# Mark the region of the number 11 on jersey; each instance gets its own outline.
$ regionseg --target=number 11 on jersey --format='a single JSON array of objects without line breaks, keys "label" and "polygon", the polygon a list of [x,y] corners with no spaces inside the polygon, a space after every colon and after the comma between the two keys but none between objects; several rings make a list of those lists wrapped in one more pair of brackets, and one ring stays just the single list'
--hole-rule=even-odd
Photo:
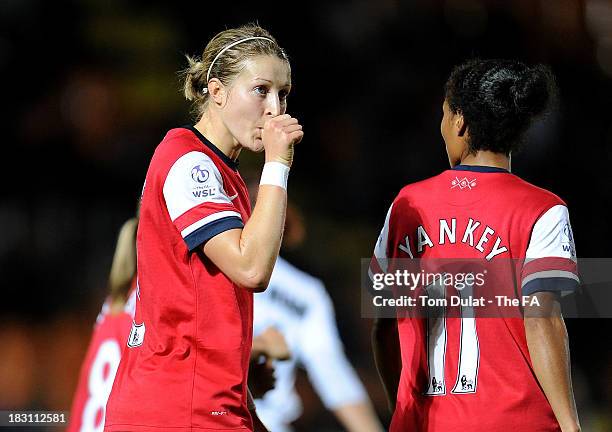
[{"label": "number 11 on jersey", "polygon": [[[447,319],[445,306],[439,306],[428,309],[426,336],[428,369],[428,387],[424,394],[434,396],[447,394],[447,389],[445,379],[445,367],[447,340]],[[451,392],[457,394],[476,393],[478,370],[480,355],[475,315],[473,306],[461,306],[461,325],[458,372],[454,385]],[[428,297],[442,299],[446,298],[446,286],[440,281],[426,287]],[[461,290],[456,290],[462,298],[471,298],[473,293],[473,285],[467,285]]]}]

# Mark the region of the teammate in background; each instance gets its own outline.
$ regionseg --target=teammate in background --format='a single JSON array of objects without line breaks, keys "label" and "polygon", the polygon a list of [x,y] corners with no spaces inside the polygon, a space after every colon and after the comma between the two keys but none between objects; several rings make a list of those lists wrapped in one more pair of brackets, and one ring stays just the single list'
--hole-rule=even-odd
[{"label": "teammate in background", "polygon": [[254,400],[259,399],[270,390],[274,389],[276,381],[274,362],[277,360],[288,360],[291,356],[288,346],[282,334],[274,328],[269,328],[265,332],[253,337],[253,345],[252,347],[248,381],[250,391]]},{"label": "teammate in background", "polygon": [[[170,130],[155,151],[147,172],[141,204],[138,238],[138,295],[134,322],[107,406],[105,431],[171,430],[176,431],[210,430],[261,431],[266,430],[257,417],[247,387],[248,366],[252,342],[253,292],[263,291],[267,287],[280,246],[287,200],[286,185],[295,145],[303,138],[302,126],[286,112],[291,83],[291,69],[285,52],[267,31],[255,24],[220,32],[206,45],[201,59],[189,59],[189,66],[184,73],[184,91],[187,99],[193,101],[199,117],[195,125]],[[237,169],[237,159],[243,148],[256,152],[265,151],[265,160],[256,204],[252,214],[246,187]]]},{"label": "teammate in background", "polygon": [[136,261],[136,234],[138,222],[135,217],[123,223],[118,237],[108,283],[110,292],[96,320],[92,337],[83,363],[74,397],[67,432],[85,432],[102,431],[104,425],[105,407],[120,360],[132,323],[135,299]]},{"label": "teammate in background", "polygon": [[571,384],[568,339],[558,300],[558,295],[578,289],[575,251],[566,204],[554,194],[534,186],[510,173],[510,156],[535,118],[544,111],[554,99],[556,88],[551,71],[545,66],[530,67],[515,61],[493,60],[472,60],[455,68],[446,85],[441,131],[452,168],[432,178],[404,187],[392,204],[376,246],[370,271],[383,272],[386,258],[468,258],[488,260],[513,259],[525,262],[516,274],[507,274],[507,281],[517,280],[518,295],[538,298],[539,302],[554,311],[546,317],[528,317],[534,312],[526,308],[524,318],[452,318],[433,320],[414,318],[380,319],[376,323],[373,335],[373,346],[378,369],[394,412],[390,431],[508,431],[523,432],[580,430]]},{"label": "teammate in background", "polygon": [[[295,389],[296,369],[298,365],[304,367],[313,386],[323,403],[349,432],[377,432],[383,429],[371,405],[369,398],[358,377],[345,355],[336,325],[333,304],[322,282],[298,269],[279,256],[274,268],[268,289],[263,293],[255,295],[254,312],[254,336],[260,346],[277,346],[279,354],[284,354],[287,348],[291,358],[281,361],[274,361],[276,382],[274,389],[264,394],[262,398],[255,400],[259,417],[271,432],[288,432],[292,430],[290,424],[302,414],[301,401]],[[290,205],[287,211],[287,220],[283,244],[296,248],[303,240],[305,229],[297,209]],[[262,379],[257,373],[249,377],[249,383]]]}]

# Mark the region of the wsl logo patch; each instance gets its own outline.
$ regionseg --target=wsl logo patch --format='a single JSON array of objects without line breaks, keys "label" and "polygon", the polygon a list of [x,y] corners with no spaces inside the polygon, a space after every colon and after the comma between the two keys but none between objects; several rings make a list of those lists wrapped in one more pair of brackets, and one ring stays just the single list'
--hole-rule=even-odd
[{"label": "wsl logo patch", "polygon": [[564,252],[569,252],[573,258],[577,255],[575,250],[573,234],[570,225],[566,222],[562,229],[562,240],[561,245]]},{"label": "wsl logo patch", "polygon": [[212,187],[213,188],[208,188],[200,186],[199,186],[193,189],[192,193],[195,198],[205,198],[212,197],[216,195],[216,188]]},{"label": "wsl logo patch", "polygon": [[192,168],[191,173],[192,179],[197,182],[200,183],[204,183],[208,180],[209,176],[209,171],[205,169],[201,168],[200,164]]},{"label": "wsl logo patch", "polygon": [[569,223],[565,223],[564,227],[563,228],[563,233],[564,237],[568,239],[571,243],[572,242],[574,241],[573,236],[573,234],[570,226]]}]

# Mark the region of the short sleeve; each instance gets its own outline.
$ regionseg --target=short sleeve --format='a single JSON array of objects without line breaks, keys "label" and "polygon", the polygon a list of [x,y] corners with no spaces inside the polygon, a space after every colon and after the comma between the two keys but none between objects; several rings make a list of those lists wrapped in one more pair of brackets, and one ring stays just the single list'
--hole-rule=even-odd
[{"label": "short sleeve", "polygon": [[380,233],[375,246],[368,273],[370,278],[373,278],[373,275],[379,273],[383,273],[387,271],[387,260],[389,257],[388,252],[389,230],[390,219],[393,207],[392,204],[387,213],[383,227]]},{"label": "short sleeve", "polygon": [[219,170],[209,156],[201,152],[193,151],[181,156],[173,165],[169,171],[163,186],[163,193],[167,209],[173,224],[180,233],[190,251],[203,244],[216,235],[228,230],[244,226],[240,213],[234,205],[232,201],[236,196],[229,197],[223,186],[223,179]]},{"label": "short sleeve", "polygon": [[567,207],[563,205],[557,205],[552,207],[539,218],[533,227],[522,271],[522,295],[529,295],[543,291],[551,291],[568,294],[577,290],[579,286],[579,279],[577,269],[575,245]]}]

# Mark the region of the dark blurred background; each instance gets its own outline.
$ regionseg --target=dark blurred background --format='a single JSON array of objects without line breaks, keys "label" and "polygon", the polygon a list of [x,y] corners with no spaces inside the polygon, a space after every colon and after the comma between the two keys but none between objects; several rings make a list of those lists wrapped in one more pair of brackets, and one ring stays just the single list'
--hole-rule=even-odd
[{"label": "dark blurred background", "polygon": [[[303,211],[308,233],[305,246],[286,255],[294,264],[323,279],[336,305],[337,322],[349,356],[364,381],[383,421],[389,418],[371,356],[368,320],[360,318],[359,259],[370,255],[389,204],[403,185],[438,173],[449,165],[439,131],[444,83],[453,66],[471,57],[503,57],[550,64],[557,77],[561,95],[561,111],[534,125],[522,153],[513,157],[513,171],[527,180],[558,194],[568,203],[579,257],[609,257],[612,174],[612,0],[465,0],[260,2],[191,2],[96,0],[70,1],[4,0],[0,1],[0,68],[3,88],[0,223],[0,286],[0,409],[68,410],[94,320],[104,297],[116,234],[122,222],[133,214],[152,152],[169,128],[192,122],[188,104],[182,97],[176,71],[186,66],[184,53],[200,55],[205,43],[221,29],[255,21],[271,31],[291,56],[294,84],[288,111],[299,118],[307,134],[298,149],[290,181],[290,197]],[[569,320],[575,390],[585,431],[612,431],[612,352],[610,319]],[[297,430],[335,431],[339,428],[301,376],[299,386],[306,408]],[[259,169],[262,155],[241,155],[241,166],[246,170]]]}]

